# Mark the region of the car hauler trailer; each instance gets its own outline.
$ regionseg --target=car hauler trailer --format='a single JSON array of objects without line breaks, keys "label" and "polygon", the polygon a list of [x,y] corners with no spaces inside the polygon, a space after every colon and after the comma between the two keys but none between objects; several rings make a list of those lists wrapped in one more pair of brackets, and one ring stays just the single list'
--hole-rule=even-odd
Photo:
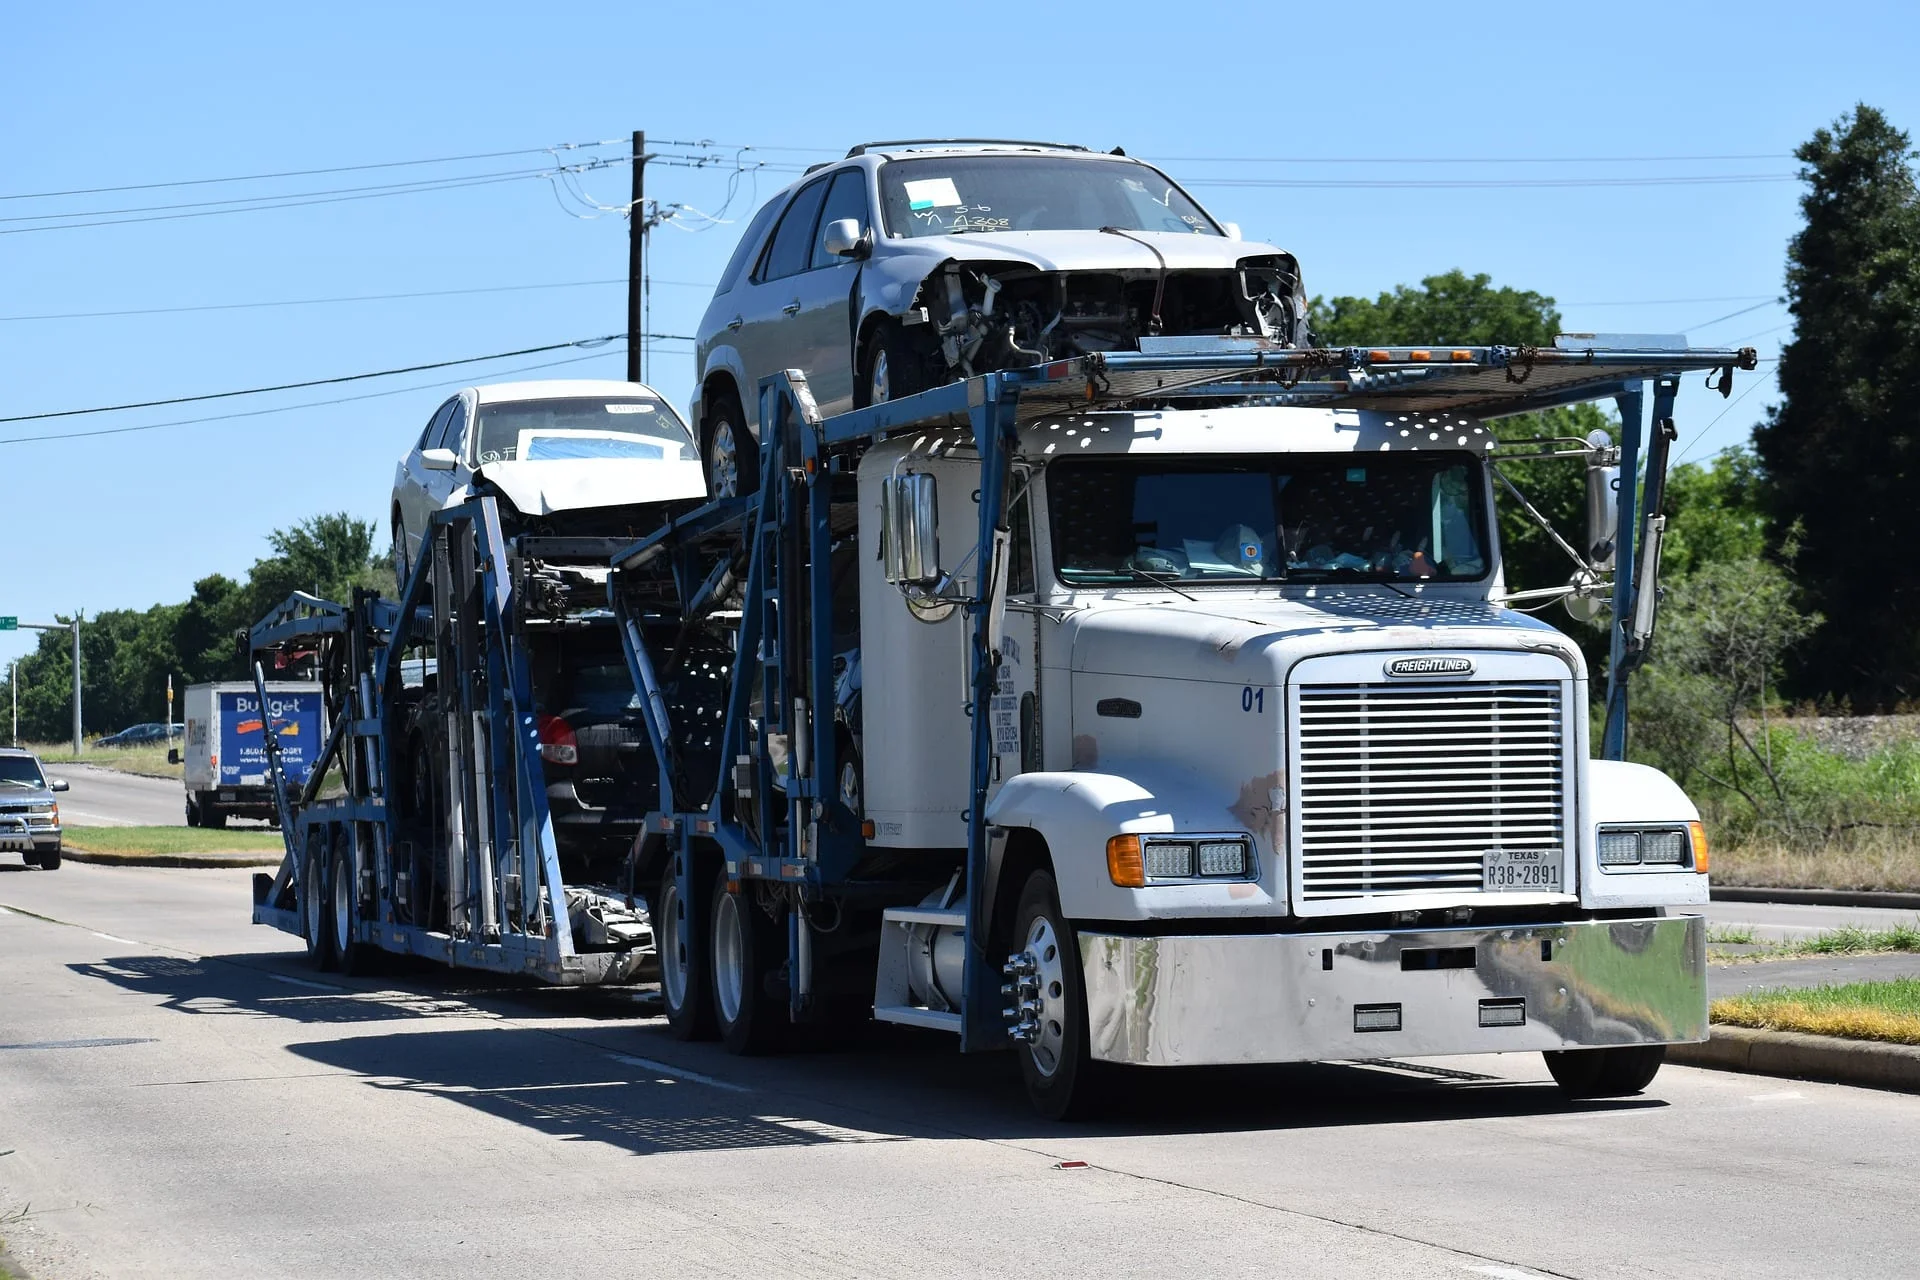
[{"label": "car hauler trailer", "polygon": [[[256,686],[264,686],[263,660],[298,655],[314,665],[332,730],[300,789],[288,788],[279,754],[269,756],[287,849],[277,874],[255,876],[253,920],[300,935],[320,968],[354,970],[383,950],[564,984],[617,983],[652,977],[653,947],[644,904],[615,886],[592,883],[608,870],[590,844],[571,852],[556,841],[548,793],[557,786],[545,764],[576,764],[586,745],[569,732],[559,738],[537,697],[536,667],[562,667],[579,652],[605,652],[622,665],[606,601],[607,556],[626,539],[505,536],[496,498],[485,495],[435,516],[398,604],[361,590],[345,605],[297,593],[250,631]],[[642,813],[652,807],[652,761],[639,771]]]},{"label": "car hauler trailer", "polygon": [[[1754,353],[1581,336],[1544,348],[1279,350],[1203,338],[995,373],[822,421],[797,372],[763,382],[760,490],[699,508],[613,557],[610,591],[660,770],[659,801],[627,877],[651,896],[667,1017],[680,1037],[719,1035],[737,1052],[770,1048],[793,1021],[830,1021],[850,1002],[887,1021],[952,1031],[964,1052],[1014,1047],[1037,1108],[1054,1117],[1084,1112],[1112,1063],[1152,1067],[1543,1050],[1556,1080],[1580,1097],[1638,1092],[1671,1044],[1705,1038],[1706,846],[1695,808],[1666,776],[1624,761],[1627,679],[1652,637],[1664,480],[1679,376],[1704,371],[1723,394]],[[1587,468],[1590,521],[1564,589],[1506,593],[1492,510],[1502,459],[1554,457]],[[1558,597],[1586,610],[1611,605],[1606,733],[1590,759],[1586,663],[1569,638],[1512,607]],[[1621,407],[1622,438],[1496,445],[1486,419],[1608,397]]]}]

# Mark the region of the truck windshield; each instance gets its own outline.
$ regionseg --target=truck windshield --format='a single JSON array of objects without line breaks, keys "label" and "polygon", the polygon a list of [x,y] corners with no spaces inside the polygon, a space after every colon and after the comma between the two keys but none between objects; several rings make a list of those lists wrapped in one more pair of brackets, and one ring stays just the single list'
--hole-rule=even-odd
[{"label": "truck windshield", "polygon": [[697,456],[687,429],[672,410],[657,400],[636,397],[613,399],[595,397],[505,402],[481,407],[475,459],[477,464],[523,461],[589,459],[695,460]]},{"label": "truck windshield", "polygon": [[33,758],[22,756],[0,756],[0,787],[27,788],[38,788],[44,785],[44,780],[38,764]]},{"label": "truck windshield", "polygon": [[1119,584],[1166,579],[1233,582],[1361,580],[1388,581],[1478,580],[1491,567],[1477,460],[1455,454],[1281,456],[1249,460],[1151,458],[1058,463],[1047,469],[1055,570],[1067,584]]},{"label": "truck windshield", "polygon": [[898,238],[977,232],[1096,230],[1106,227],[1132,231],[1223,234],[1210,217],[1159,171],[1140,163],[1090,157],[1015,155],[951,155],[890,161],[879,172],[887,231]]}]

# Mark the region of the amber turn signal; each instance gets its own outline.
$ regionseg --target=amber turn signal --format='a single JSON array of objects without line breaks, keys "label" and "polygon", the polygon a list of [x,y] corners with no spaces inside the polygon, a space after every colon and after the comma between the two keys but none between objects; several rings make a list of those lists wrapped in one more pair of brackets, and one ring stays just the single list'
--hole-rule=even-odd
[{"label": "amber turn signal", "polygon": [[1145,887],[1146,875],[1139,836],[1129,834],[1111,837],[1107,842],[1106,847],[1110,878],[1115,886],[1131,888]]},{"label": "amber turn signal", "polygon": [[1709,844],[1704,822],[1694,821],[1688,824],[1692,848],[1694,869],[1700,873],[1707,873],[1709,868]]}]

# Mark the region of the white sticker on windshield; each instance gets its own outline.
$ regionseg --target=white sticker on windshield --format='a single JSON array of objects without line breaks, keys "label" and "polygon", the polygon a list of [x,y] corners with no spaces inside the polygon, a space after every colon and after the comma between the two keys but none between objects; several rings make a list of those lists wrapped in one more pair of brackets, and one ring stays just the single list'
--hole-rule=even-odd
[{"label": "white sticker on windshield", "polygon": [[962,202],[952,178],[940,178],[908,181],[903,184],[912,211],[959,206]]},{"label": "white sticker on windshield", "polygon": [[655,411],[655,406],[648,403],[609,403],[604,406],[606,411],[610,414],[622,414],[651,413]]}]

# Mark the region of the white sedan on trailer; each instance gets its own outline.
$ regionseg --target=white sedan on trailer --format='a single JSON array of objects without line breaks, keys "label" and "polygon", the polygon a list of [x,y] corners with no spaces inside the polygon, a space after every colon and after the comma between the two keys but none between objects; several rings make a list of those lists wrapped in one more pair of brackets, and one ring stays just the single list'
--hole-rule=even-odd
[{"label": "white sedan on trailer", "polygon": [[558,535],[641,536],[659,525],[659,503],[705,499],[706,486],[697,448],[685,423],[661,395],[642,383],[599,380],[545,380],[478,386],[462,390],[440,406],[397,467],[391,502],[393,554],[398,582],[404,588],[433,514],[487,492],[503,498],[516,531]]}]

